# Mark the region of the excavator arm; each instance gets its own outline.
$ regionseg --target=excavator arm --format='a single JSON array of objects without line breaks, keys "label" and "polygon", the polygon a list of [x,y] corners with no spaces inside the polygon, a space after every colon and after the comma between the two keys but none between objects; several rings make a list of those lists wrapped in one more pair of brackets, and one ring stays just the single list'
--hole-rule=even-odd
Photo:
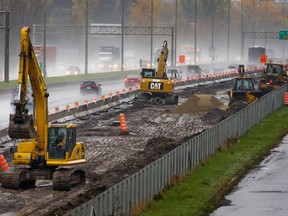
[{"label": "excavator arm", "polygon": [[[45,150],[45,141],[47,138],[47,133],[48,127],[47,122],[47,99],[49,95],[40,69],[30,40],[28,27],[23,27],[21,31],[20,46],[20,61],[18,79],[19,89],[20,95],[19,100],[15,102],[15,114],[11,114],[9,123],[8,134],[11,138],[20,139],[36,139],[38,144],[37,148],[41,150]],[[28,77],[33,91],[33,97],[35,106],[34,117],[28,113],[28,109],[26,109],[27,98],[26,97],[26,93],[28,85]]]},{"label": "excavator arm", "polygon": [[166,39],[163,43],[161,52],[157,60],[158,64],[157,69],[157,76],[155,77],[160,78],[166,78],[165,71],[166,73],[166,64],[168,57],[168,47]]}]

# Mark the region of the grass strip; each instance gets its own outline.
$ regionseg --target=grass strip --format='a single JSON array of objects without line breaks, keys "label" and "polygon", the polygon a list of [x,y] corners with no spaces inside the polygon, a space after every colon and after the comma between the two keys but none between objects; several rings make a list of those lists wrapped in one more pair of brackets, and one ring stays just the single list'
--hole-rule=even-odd
[{"label": "grass strip", "polygon": [[143,210],[140,209],[141,213],[137,212],[132,215],[159,216],[200,216],[209,215],[213,210],[217,208],[217,203],[222,200],[227,193],[231,191],[234,187],[246,173],[257,165],[263,160],[265,156],[269,155],[271,149],[277,146],[288,132],[288,107],[283,107],[270,114],[264,119],[253,127],[247,133],[225,150],[220,150],[211,157],[203,161],[191,171],[188,175],[178,182],[175,186],[167,188],[158,195],[156,201],[155,199]]},{"label": "grass strip", "polygon": [[[130,71],[126,71],[120,72],[122,71],[110,72],[96,73],[86,74],[82,74],[73,76],[73,75],[68,76],[64,76],[50,77],[45,78],[45,82],[47,86],[57,84],[69,83],[74,82],[86,80],[93,80],[100,81],[105,79],[114,78],[123,78],[128,75],[131,74],[140,74],[140,70],[132,70]],[[0,82],[0,90],[9,89],[11,89],[17,85],[17,80],[11,80],[8,82]]]}]

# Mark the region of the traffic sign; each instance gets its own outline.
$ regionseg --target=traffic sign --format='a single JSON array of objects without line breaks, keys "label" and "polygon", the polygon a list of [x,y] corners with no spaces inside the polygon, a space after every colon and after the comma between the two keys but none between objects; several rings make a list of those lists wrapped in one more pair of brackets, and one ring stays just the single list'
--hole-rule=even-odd
[{"label": "traffic sign", "polygon": [[216,48],[213,46],[212,45],[209,49],[210,52],[215,52]]},{"label": "traffic sign", "polygon": [[266,63],[267,61],[267,55],[261,55],[260,58],[260,63]]},{"label": "traffic sign", "polygon": [[288,40],[288,30],[280,30],[279,33],[279,40]]},{"label": "traffic sign", "polygon": [[179,55],[179,63],[185,63],[185,55]]}]

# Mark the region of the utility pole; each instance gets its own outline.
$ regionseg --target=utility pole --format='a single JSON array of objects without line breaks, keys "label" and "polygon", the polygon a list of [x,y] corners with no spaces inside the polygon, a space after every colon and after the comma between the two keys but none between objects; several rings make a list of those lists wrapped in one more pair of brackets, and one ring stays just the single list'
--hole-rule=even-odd
[{"label": "utility pole", "polygon": [[151,37],[150,42],[150,62],[152,67],[152,65],[154,60],[153,59],[153,24],[154,26],[153,21],[153,0],[150,0],[151,4],[151,13],[150,15],[151,19],[150,30],[151,28],[150,35],[150,39]]},{"label": "utility pole", "polygon": [[85,7],[86,11],[85,26],[86,30],[85,28],[86,32],[85,30],[85,74],[88,74],[88,28],[89,30],[88,21],[89,16],[88,9],[89,11],[88,5],[89,1],[88,3],[89,0],[86,0],[86,4]]},{"label": "utility pole", "polygon": [[194,28],[194,64],[198,64],[196,63],[197,59],[197,0],[194,0],[194,9],[195,7],[194,11],[195,9],[194,13],[195,11],[194,16],[194,25],[195,23]]},{"label": "utility pole", "polygon": [[227,47],[227,62],[231,61],[229,59],[229,54],[230,56],[229,51],[230,36],[230,0],[228,0],[228,30],[227,34],[228,32]]},{"label": "utility pole", "polygon": [[43,14],[44,18],[44,22],[43,37],[43,75],[45,79],[47,77],[46,68],[46,0],[44,0]]},{"label": "utility pole", "polygon": [[9,82],[9,29],[10,31],[9,22],[9,11],[0,11],[0,18],[3,17],[2,21],[2,23],[0,19],[0,30],[4,29],[5,30],[4,45],[5,49],[4,54],[4,82]]}]

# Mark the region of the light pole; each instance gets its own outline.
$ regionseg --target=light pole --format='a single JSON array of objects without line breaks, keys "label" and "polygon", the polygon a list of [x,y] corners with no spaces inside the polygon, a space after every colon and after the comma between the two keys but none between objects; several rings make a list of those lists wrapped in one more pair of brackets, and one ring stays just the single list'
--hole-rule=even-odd
[{"label": "light pole", "polygon": [[252,44],[254,48],[254,39],[255,25],[255,0],[253,0],[253,31],[252,31],[253,33]]},{"label": "light pole", "polygon": [[228,33],[227,44],[227,62],[229,62],[229,50],[230,36],[230,0],[228,0],[228,30],[227,35]]},{"label": "light pole", "polygon": [[46,71],[46,8],[47,10],[46,5],[46,0],[44,0],[43,14],[44,18],[43,33],[43,75],[46,79],[47,74]]},{"label": "light pole", "polygon": [[175,3],[175,63],[177,63],[177,30],[178,16],[178,1],[176,0]]},{"label": "light pole", "polygon": [[194,25],[195,23],[194,30],[194,64],[198,64],[196,62],[197,58],[196,54],[197,56],[197,0],[194,0],[194,11],[195,9],[194,18]]},{"label": "light pole", "polygon": [[243,25],[243,17],[244,7],[243,0],[241,0],[241,59],[243,62],[244,58],[244,40]]},{"label": "light pole", "polygon": [[[285,15],[285,2],[283,2],[283,18],[282,27],[284,31],[285,29],[284,21]],[[282,44],[282,58],[284,61],[285,55],[285,43],[283,39]]]},{"label": "light pole", "polygon": [[211,63],[213,64],[215,56],[214,55],[214,51],[215,53],[214,48],[214,0],[212,0],[212,5],[211,20],[211,26],[212,24],[211,31],[211,47],[213,50],[211,52]]},{"label": "light pole", "polygon": [[153,0],[150,1],[151,5],[151,16],[150,14],[151,19],[150,30],[151,28],[150,35],[150,39],[151,37],[150,42],[150,62],[152,67],[153,59]]},{"label": "light pole", "polygon": [[85,74],[88,74],[88,16],[89,18],[88,11],[88,0],[86,0],[86,4],[85,7],[86,11],[85,26],[86,30],[85,35]]}]

